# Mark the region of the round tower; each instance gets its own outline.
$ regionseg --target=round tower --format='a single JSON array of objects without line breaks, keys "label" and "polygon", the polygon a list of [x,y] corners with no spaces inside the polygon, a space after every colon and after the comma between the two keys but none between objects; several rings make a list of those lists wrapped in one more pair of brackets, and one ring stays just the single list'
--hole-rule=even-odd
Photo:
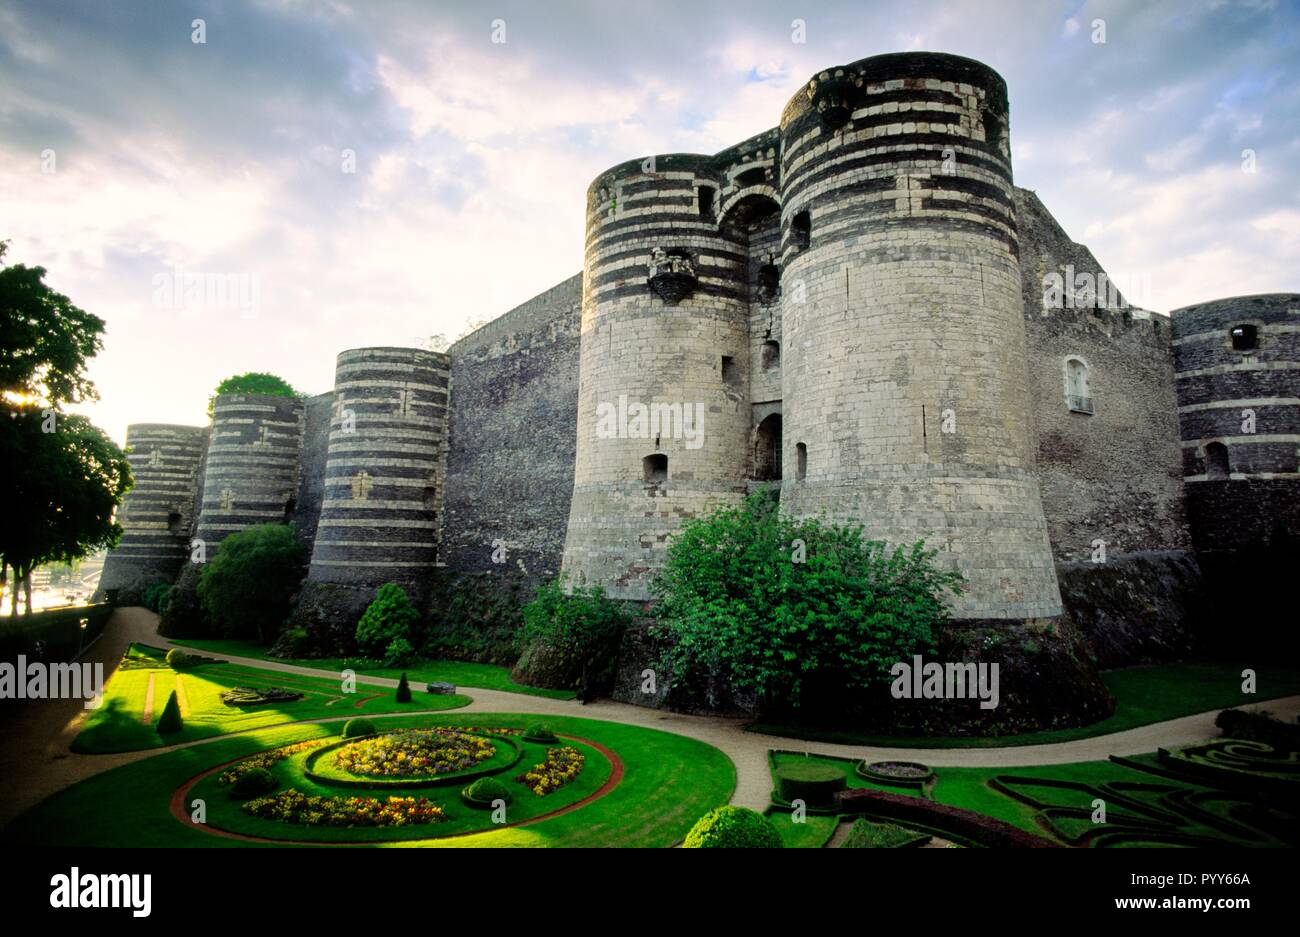
[{"label": "round tower", "polygon": [[450,358],[445,354],[410,348],[375,347],[343,351],[337,358],[334,406],[325,469],[324,496],[309,572],[310,582],[342,584],[366,589],[366,602],[372,589],[390,581],[418,591],[436,560],[437,527],[445,454]]},{"label": "round tower", "polygon": [[819,73],[788,103],[781,120],[784,454],[783,509],[799,515],[821,515],[861,523],[872,538],[903,545],[922,538],[967,577],[966,591],[954,603],[954,616],[967,619],[1025,619],[1059,615],[1062,610],[1037,483],[1033,476],[1021,287],[1013,203],[1006,86],[1000,75],[981,63],[952,55],[907,53],[873,57]]},{"label": "round tower", "polygon": [[123,528],[122,539],[106,558],[97,594],[113,588],[134,594],[154,583],[174,581],[188,554],[197,475],[208,435],[207,428],[164,424],[134,424],[127,427],[126,445],[135,483],[118,512],[116,518]]},{"label": "round tower", "polygon": [[1262,547],[1300,535],[1300,294],[1266,294],[1222,299],[1179,309],[1172,313],[1173,350],[1188,520],[1195,549],[1202,554]]},{"label": "round tower", "polygon": [[728,177],[711,156],[677,154],[624,163],[599,176],[588,189],[574,487],[563,565],[576,583],[602,584],[611,596],[647,599],[649,578],[662,563],[667,537],[684,520],[718,502],[739,499],[746,490],[750,412],[747,387],[750,367],[749,298],[745,275],[750,261],[743,216],[771,212],[772,177],[770,168],[744,180]]},{"label": "round tower", "polygon": [[296,505],[303,426],[303,402],[300,398],[269,395],[225,394],[216,397],[204,472],[202,499],[196,534],[210,559],[221,541],[231,533],[259,524],[289,522]]}]

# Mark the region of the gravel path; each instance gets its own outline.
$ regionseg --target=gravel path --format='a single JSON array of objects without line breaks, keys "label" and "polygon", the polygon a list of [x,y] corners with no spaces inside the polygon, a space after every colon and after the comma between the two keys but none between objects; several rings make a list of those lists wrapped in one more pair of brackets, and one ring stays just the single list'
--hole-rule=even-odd
[{"label": "gravel path", "polygon": [[[917,749],[883,748],[806,741],[744,732],[744,718],[669,713],[606,700],[586,704],[478,688],[461,688],[474,699],[469,706],[452,712],[505,712],[573,716],[642,726],[688,736],[715,746],[728,755],[736,766],[738,784],[731,802],[761,810],[769,803],[771,780],[767,763],[767,750],[777,748],[872,760],[922,760],[931,766],[1008,767],[1102,760],[1112,755],[1132,755],[1218,736],[1213,723],[1217,710],[1103,736],[1046,745],[973,749]],[[77,755],[67,750],[86,714],[78,700],[61,700],[27,705],[20,716],[5,725],[6,745],[0,747],[0,771],[10,782],[0,805],[0,826],[50,794],[94,774],[172,749],[105,755]],[[156,635],[157,616],[142,607],[117,609],[86,659],[104,662],[106,680],[128,645],[136,641],[164,647],[183,646]],[[337,672],[226,654],[223,660],[276,672],[337,679]],[[1266,710],[1291,721],[1300,713],[1300,695],[1241,707]],[[387,688],[396,687],[396,679],[358,676],[357,683]],[[303,721],[330,722],[348,719],[342,715]],[[187,746],[211,743],[221,736],[183,744]]]}]

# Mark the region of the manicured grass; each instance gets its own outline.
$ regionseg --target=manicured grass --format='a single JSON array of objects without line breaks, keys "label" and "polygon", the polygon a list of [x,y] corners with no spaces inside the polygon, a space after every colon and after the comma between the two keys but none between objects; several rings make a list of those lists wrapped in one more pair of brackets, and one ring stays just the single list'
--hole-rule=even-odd
[{"label": "manicured grass", "polygon": [[[445,839],[421,840],[406,845],[449,846],[496,846],[667,847],[681,841],[699,816],[728,801],[735,786],[735,767],[723,753],[705,743],[661,731],[574,717],[547,717],[558,733],[591,739],[611,748],[622,760],[626,775],[609,794],[577,810],[533,825]],[[206,833],[174,818],[169,811],[169,798],[182,783],[209,768],[265,749],[313,738],[331,737],[341,730],[342,721],[329,724],[302,724],[263,729],[156,755],[100,774],[51,796],[4,829],[3,840],[13,845],[219,847],[256,845]],[[439,716],[380,717],[374,720],[380,729],[431,724],[523,727],[537,718],[526,714],[466,714]]]},{"label": "manicured grass", "polygon": [[[354,671],[359,675],[396,679],[405,671],[413,687],[431,682],[448,682],[460,687],[489,689],[555,699],[575,699],[576,693],[571,690],[552,690],[526,686],[513,682],[508,668],[496,665],[450,660],[421,660],[405,668],[368,668]],[[209,655],[245,657],[336,672],[344,669],[344,660],[336,658],[308,659],[286,659],[269,657],[267,648],[253,641],[228,639],[186,639],[176,643],[199,650]]]},{"label": "manicured grass", "polygon": [[802,822],[795,823],[790,813],[774,809],[766,814],[775,826],[785,848],[822,848],[827,844],[839,823],[838,816],[805,815]]},{"label": "manicured grass", "polygon": [[[434,695],[415,691],[411,703],[397,703],[392,689],[358,685],[355,694],[342,694],[339,680],[313,678],[215,662],[176,672],[164,666],[157,669],[120,669],[108,680],[100,707],[92,711],[70,748],[82,754],[99,754],[157,748],[245,730],[315,718],[409,711],[456,709],[469,704],[471,698],[461,695]],[[219,693],[236,686],[266,687],[274,685],[305,694],[297,701],[242,707],[226,706]],[[189,710],[183,713],[183,729],[175,734],[159,735],[156,725],[168,696],[180,684]],[[152,716],[147,724],[141,721],[151,676],[154,683]],[[136,659],[158,653],[134,644],[128,654]]]},{"label": "manicured grass", "polygon": [[[1046,744],[1094,737],[1213,710],[1300,694],[1300,667],[1280,665],[1260,667],[1258,661],[1247,664],[1216,662],[1186,662],[1120,669],[1103,673],[1101,677],[1117,702],[1113,716],[1088,726],[1011,736],[955,737],[886,736],[859,732],[850,729],[757,723],[746,726],[746,731],[813,741],[900,748],[988,748]],[[1258,674],[1257,692],[1252,695],[1243,694],[1241,672],[1248,667]]]}]

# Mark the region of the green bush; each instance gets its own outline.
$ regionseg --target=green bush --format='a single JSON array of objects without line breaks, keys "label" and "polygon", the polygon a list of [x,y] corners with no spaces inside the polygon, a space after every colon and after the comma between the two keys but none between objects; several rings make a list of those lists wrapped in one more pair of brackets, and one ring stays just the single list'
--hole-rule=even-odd
[{"label": "green bush", "polygon": [[402,672],[396,691],[395,700],[400,703],[406,703],[412,701],[412,696],[406,672]]},{"label": "green bush", "polygon": [[223,636],[231,638],[254,638],[264,645],[270,645],[290,612],[295,594],[303,574],[308,550],[291,525],[267,524],[250,527],[225,537],[215,557],[202,567],[196,592],[208,618]]},{"label": "green bush", "polygon": [[522,736],[523,740],[538,743],[550,743],[558,741],[558,738],[550,725],[543,723],[531,724],[526,728]]},{"label": "green bush", "polygon": [[490,808],[495,800],[502,800],[509,804],[512,799],[512,795],[503,783],[494,778],[484,777],[473,782],[461,791],[461,795],[464,802],[469,806]]},{"label": "green bush", "polygon": [[172,734],[183,730],[183,722],[175,691],[170,693],[155,730],[161,735]]},{"label": "green bush", "polygon": [[854,822],[848,835],[842,844],[842,848],[894,848],[919,847],[930,841],[931,836],[888,823],[869,821],[859,817]]},{"label": "green bush", "polygon": [[276,777],[266,768],[255,767],[243,771],[230,787],[230,796],[235,799],[243,800],[267,794],[276,788],[279,783]]},{"label": "green bush", "polygon": [[798,708],[805,690],[840,693],[874,689],[890,681],[890,668],[900,659],[931,651],[934,629],[946,620],[946,592],[960,592],[960,573],[939,569],[922,543],[889,551],[881,543],[864,540],[862,528],[783,515],[771,493],[760,492],[733,506],[725,506],[704,517],[686,520],[668,545],[666,565],[651,587],[659,600],[654,612],[670,638],[669,663],[674,674],[718,674],[736,691]]},{"label": "green bush", "polygon": [[277,641],[277,648],[279,653],[288,658],[300,658],[305,656],[311,645],[310,636],[305,628],[299,627],[293,627],[284,629]]},{"label": "green bush", "polygon": [[178,648],[172,648],[167,653],[165,657],[165,661],[169,667],[175,670],[187,669],[196,665],[198,661],[194,656]]},{"label": "green bush", "polygon": [[172,588],[170,583],[157,583],[148,587],[144,592],[143,603],[149,610],[161,615],[165,610],[168,594]]},{"label": "green bush", "polygon": [[342,738],[347,739],[364,736],[374,735],[377,730],[375,725],[371,720],[363,718],[355,718],[349,720],[344,724],[342,732]]},{"label": "green bush", "polygon": [[782,842],[776,828],[768,818],[748,808],[732,806],[724,806],[715,809],[704,815],[690,830],[683,844],[683,848],[782,848]]},{"label": "green bush", "polygon": [[208,416],[213,416],[216,396],[227,394],[241,394],[298,397],[304,396],[281,378],[275,375],[263,372],[248,372],[224,379],[218,384],[208,402]]},{"label": "green bush", "polygon": [[847,780],[844,772],[830,765],[811,763],[807,764],[782,764],[775,771],[779,796],[788,804],[797,799],[803,800],[808,807],[828,807],[834,805],[836,793],[846,788]]},{"label": "green bush", "polygon": [[394,638],[385,651],[383,662],[383,666],[388,668],[397,667],[410,664],[414,660],[415,652],[413,646],[403,638]]},{"label": "green bush", "polygon": [[412,628],[420,617],[403,588],[394,583],[387,583],[377,590],[375,597],[361,617],[355,629],[355,639],[362,652],[372,656],[385,657],[395,641],[400,640],[409,648]]},{"label": "green bush", "polygon": [[630,619],[623,604],[606,596],[601,586],[567,589],[567,579],[562,575],[540,587],[535,598],[524,606],[522,636],[525,649],[516,670],[536,684],[560,689],[579,685],[585,671],[592,687],[604,687],[612,680],[619,643]]}]

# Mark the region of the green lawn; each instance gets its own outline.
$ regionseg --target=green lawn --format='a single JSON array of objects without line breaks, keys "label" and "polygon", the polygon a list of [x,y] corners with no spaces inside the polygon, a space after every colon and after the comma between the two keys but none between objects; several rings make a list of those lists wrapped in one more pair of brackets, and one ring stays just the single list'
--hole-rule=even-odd
[{"label": "green lawn", "polygon": [[795,823],[791,813],[772,808],[766,814],[775,826],[785,848],[821,848],[825,846],[833,834],[840,821],[837,816],[808,815],[802,821]]},{"label": "green lawn", "polygon": [[[301,676],[215,662],[176,672],[162,664],[156,669],[120,669],[108,680],[101,705],[91,712],[71,747],[77,753],[97,754],[157,748],[255,728],[317,718],[409,711],[455,709],[469,704],[470,698],[463,695],[431,695],[414,688],[411,703],[397,703],[394,690],[358,684],[355,694],[342,694],[339,681]],[[297,701],[246,707],[230,707],[221,701],[220,693],[235,686],[266,687],[272,685],[304,693],[304,697]],[[164,736],[155,730],[168,696],[180,683],[188,706],[182,731]],[[152,715],[147,725],[142,719],[150,678],[154,686]],[[128,653],[138,659],[155,652],[134,644]]]},{"label": "green lawn", "polygon": [[[626,775],[610,793],[578,810],[532,825],[444,839],[421,840],[400,845],[474,847],[483,846],[667,847],[680,842],[699,816],[728,801],[735,786],[735,767],[722,752],[702,742],[660,731],[575,717],[547,717],[557,732],[591,739],[609,747],[622,759]],[[167,807],[172,793],[187,780],[212,767],[268,748],[336,734],[342,723],[302,724],[264,729],[159,754],[98,775],[55,794],[20,817],[4,831],[3,839],[12,845],[47,846],[243,847],[259,845],[208,834],[174,818]],[[421,725],[526,726],[536,717],[522,714],[453,714],[445,716],[387,716],[374,720],[380,728]],[[438,798],[456,796],[452,786]]]},{"label": "green lawn", "polygon": [[[357,675],[396,679],[405,671],[413,686],[434,682],[448,682],[460,687],[488,689],[556,699],[573,699],[577,694],[571,690],[552,690],[526,686],[513,682],[508,668],[496,665],[450,660],[421,660],[406,668],[377,668],[356,670]],[[211,655],[247,657],[331,671],[344,670],[343,660],[336,658],[308,659],[286,659],[269,657],[267,648],[253,641],[242,639],[187,639],[175,642]]]},{"label": "green lawn", "polygon": [[[747,731],[807,740],[881,747],[914,748],[988,748],[1046,744],[1095,737],[1207,711],[1300,694],[1300,667],[1284,664],[1261,668],[1258,661],[1248,664],[1213,662],[1188,662],[1127,668],[1103,673],[1101,677],[1117,702],[1114,715],[1087,726],[1010,736],[944,737],[889,736],[858,732],[851,729],[756,723],[746,726]],[[1248,666],[1258,673],[1257,693],[1248,696],[1241,692],[1241,672]]]}]

